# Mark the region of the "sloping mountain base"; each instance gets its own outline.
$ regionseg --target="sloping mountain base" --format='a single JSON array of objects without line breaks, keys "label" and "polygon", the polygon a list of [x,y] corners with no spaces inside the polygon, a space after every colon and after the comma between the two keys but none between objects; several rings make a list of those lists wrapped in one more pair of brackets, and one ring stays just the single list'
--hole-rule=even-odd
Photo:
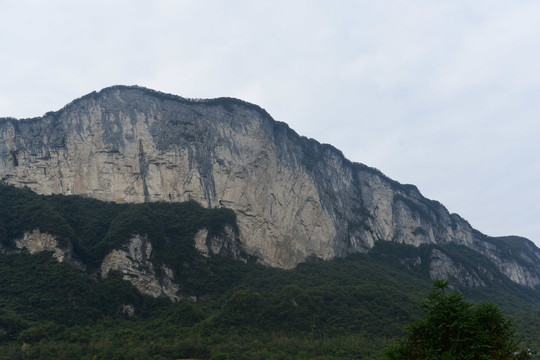
[{"label": "sloping mountain base", "polygon": [[[206,281],[210,284],[225,281],[229,285],[197,301],[185,300],[171,302],[167,297],[155,298],[142,294],[130,283],[113,274],[103,281],[95,282],[67,263],[58,263],[47,252],[34,255],[20,254],[0,257],[0,352],[4,358],[87,359],[97,358],[156,359],[191,358],[204,359],[252,359],[259,358],[338,359],[377,358],[385,346],[399,336],[404,326],[420,316],[418,304],[431,288],[431,279],[401,265],[390,265],[380,254],[355,256],[347,259],[302,264],[293,270],[279,270],[234,260],[213,257],[205,259],[206,275],[199,274],[190,281]],[[538,349],[540,336],[540,306],[530,301],[538,298],[538,292],[515,288],[513,294],[502,285],[495,284],[490,287],[466,290],[468,296],[477,300],[488,300],[497,304],[516,321],[518,335]]]},{"label": "sloping mountain base", "polygon": [[[38,358],[43,359],[91,359],[95,358],[156,359],[255,359],[259,358],[336,359],[376,358],[385,346],[399,337],[403,328],[420,315],[419,303],[431,289],[434,274],[449,277],[451,285],[475,301],[490,301],[501,307],[505,313],[516,320],[518,334],[537,349],[540,345],[540,291],[519,285],[505,276],[484,256],[463,246],[431,244],[417,247],[389,242],[378,242],[370,252],[328,261],[313,259],[288,270],[266,267],[239,251],[235,244],[235,214],[226,209],[205,209],[195,203],[114,204],[78,197],[37,195],[29,190],[0,185],[2,205],[0,212],[0,354],[2,359]],[[154,279],[160,287],[168,281],[175,284],[173,297],[162,291],[143,292]]]}]

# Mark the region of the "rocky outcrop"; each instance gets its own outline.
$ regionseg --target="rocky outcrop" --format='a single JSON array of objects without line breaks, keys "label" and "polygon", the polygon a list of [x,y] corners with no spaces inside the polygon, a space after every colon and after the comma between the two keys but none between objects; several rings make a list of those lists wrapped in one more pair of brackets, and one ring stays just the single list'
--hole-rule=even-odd
[{"label": "rocky outcrop", "polygon": [[45,233],[41,233],[40,229],[34,229],[33,231],[24,233],[23,237],[14,240],[15,249],[26,251],[31,254],[45,251],[49,251],[52,253],[52,257],[59,262],[63,262],[65,261],[71,264],[81,270],[85,270],[85,265],[73,256],[73,250],[70,244],[66,247],[60,247],[55,236]]},{"label": "rocky outcrop", "polygon": [[[179,285],[174,281],[174,272],[165,265],[160,265],[159,276],[152,261],[152,245],[146,236],[135,235],[129,241],[118,249],[112,250],[104,259],[99,269],[102,277],[106,278],[111,270],[121,272],[123,279],[132,283],[141,293],[155,297],[165,296],[175,301],[181,298]],[[55,236],[42,232],[38,229],[24,233],[23,237],[14,240],[15,249],[2,248],[2,252],[7,255],[26,250],[30,255],[46,251],[51,252],[52,257],[59,262],[67,262],[82,271],[86,271],[86,266],[74,256],[73,249],[69,246],[65,248],[60,247]],[[211,237],[212,241],[223,240],[223,243],[230,244],[230,238]],[[210,250],[211,254],[222,255],[229,255],[213,251],[221,249],[217,245]],[[129,315],[133,315],[129,304],[121,310]],[[231,233],[234,240],[234,233],[233,229],[228,229]]]},{"label": "rocky outcrop", "polygon": [[179,287],[174,281],[174,272],[165,265],[161,265],[160,272],[160,276],[157,275],[155,267],[151,260],[152,252],[152,245],[146,236],[135,235],[130,241],[119,249],[112,250],[104,259],[100,268],[102,277],[106,278],[110,271],[117,271],[121,273],[123,279],[132,283],[140,292],[154,297],[165,296],[169,297],[172,301],[180,299],[180,291]]},{"label": "rocky outcrop", "polygon": [[484,281],[480,278],[476,272],[466,269],[464,265],[451,260],[453,259],[439,249],[433,249],[430,254],[429,275],[432,280],[445,279],[450,280],[455,283],[469,287],[481,287],[486,285]]},{"label": "rocky outcrop", "polygon": [[24,233],[23,237],[15,240],[15,246],[19,249],[23,249],[27,250],[30,254],[34,254],[38,252],[46,251],[50,251],[54,254],[51,255],[60,262],[64,262],[64,258],[67,254],[67,251],[59,248],[57,242],[56,238],[52,235],[44,233],[41,233],[39,229],[36,229],[31,232]]},{"label": "rocky outcrop", "polygon": [[[24,120],[0,119],[0,179],[6,183],[29,187],[39,193],[79,194],[116,202],[173,201],[195,200],[208,207],[228,207],[236,212],[242,250],[271,266],[289,268],[311,257],[327,259],[352,253],[369,251],[377,241],[391,241],[418,246],[422,244],[453,244],[466,246],[487,255],[512,280],[527,286],[539,285],[540,251],[535,247],[517,249],[512,256],[496,261],[507,245],[490,241],[457,215],[449,213],[441,204],[424,198],[414,186],[398,184],[375,169],[348,161],[337,149],[297,135],[287,125],[275,121],[261,108],[235,99],[189,100],[136,87],[111,87],[76,100],[61,110],[36,119]],[[195,242],[203,254],[230,252],[202,231]]]},{"label": "rocky outcrop", "polygon": [[237,259],[244,260],[245,256],[243,256],[241,248],[236,242],[237,235],[235,230],[227,224],[219,234],[214,234],[203,228],[196,233],[194,239],[194,246],[203,256],[208,257],[212,255],[216,255],[230,257]]},{"label": "rocky outcrop", "polygon": [[[174,272],[165,265],[160,265],[159,276],[152,261],[152,245],[146,236],[135,235],[125,244],[118,249],[112,250],[104,259],[99,269],[102,277],[106,278],[111,270],[121,272],[123,279],[129,281],[142,293],[155,297],[166,296],[175,301],[180,299],[180,288],[174,280]],[[53,258],[60,262],[66,261],[80,270],[85,272],[86,266],[74,256],[73,249],[69,246],[65,248],[60,247],[55,236],[45,233],[41,233],[39,229],[24,233],[23,237],[14,240],[15,249],[2,248],[2,252],[7,255],[26,250],[30,255],[45,251],[51,252]],[[126,314],[133,315],[129,304],[120,310]],[[230,239],[222,239],[224,243],[230,243]],[[215,236],[215,241],[221,239]],[[234,231],[230,229],[226,231]]]}]

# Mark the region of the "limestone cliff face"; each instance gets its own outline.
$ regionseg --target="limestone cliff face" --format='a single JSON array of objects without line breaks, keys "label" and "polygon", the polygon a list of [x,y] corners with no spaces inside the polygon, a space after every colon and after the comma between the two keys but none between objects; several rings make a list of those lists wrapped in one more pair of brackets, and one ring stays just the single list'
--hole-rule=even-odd
[{"label": "limestone cliff face", "polygon": [[130,282],[142,293],[155,297],[166,296],[173,300],[180,300],[179,286],[174,281],[174,275],[171,269],[162,264],[161,270],[162,276],[157,276],[154,265],[151,260],[152,250],[152,245],[145,236],[135,235],[130,241],[119,249],[115,249],[104,258],[100,268],[102,277],[106,278],[111,270],[119,271],[122,275],[123,279]]},{"label": "limestone cliff face", "polygon": [[[424,198],[414,186],[399,184],[376,170],[347,160],[333,147],[299,136],[286,125],[275,121],[261,108],[235,99],[189,100],[136,87],[112,87],[78,99],[59,111],[40,118],[26,120],[0,119],[0,179],[6,183],[29,187],[39,193],[79,194],[116,202],[171,201],[195,200],[208,207],[226,207],[236,211],[242,249],[270,266],[289,268],[313,256],[324,259],[370,250],[376,241],[392,241],[414,245],[451,243],[466,246],[487,255],[513,281],[530,286],[540,285],[540,252],[534,245],[514,250],[513,257],[499,257],[509,245],[493,241],[476,231],[458,215],[450,214],[441,204]],[[221,251],[218,242],[199,234],[198,246],[203,253]]]},{"label": "limestone cliff face", "polygon": [[436,249],[432,249],[430,256],[429,272],[431,280],[444,279],[448,279],[463,285],[470,287],[476,287],[485,286],[485,282],[481,279],[475,271],[468,271],[462,264],[456,263],[445,253]]},{"label": "limestone cliff face", "polygon": [[237,246],[234,240],[237,236],[235,231],[232,227],[227,225],[224,228],[221,234],[212,234],[206,229],[201,229],[195,234],[194,241],[194,246],[203,256],[208,257],[212,255],[226,256],[238,259],[242,259],[245,257],[241,253],[241,248]]}]

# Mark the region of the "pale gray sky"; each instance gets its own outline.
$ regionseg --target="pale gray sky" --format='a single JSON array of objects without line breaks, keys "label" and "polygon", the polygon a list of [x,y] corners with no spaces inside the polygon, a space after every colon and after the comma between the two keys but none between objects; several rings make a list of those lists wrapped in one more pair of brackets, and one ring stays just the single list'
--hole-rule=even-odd
[{"label": "pale gray sky", "polygon": [[442,202],[449,210],[460,214],[479,230],[489,235],[521,235],[540,243],[540,2],[523,0],[430,0],[378,1],[293,0],[279,1],[217,0],[130,0],[54,1],[0,0],[0,117],[30,118],[59,109],[81,95],[115,84],[138,85],[191,98],[236,97],[262,106],[277,120],[286,122],[298,133],[335,146],[351,160],[375,167],[399,182],[415,184],[426,197]]}]

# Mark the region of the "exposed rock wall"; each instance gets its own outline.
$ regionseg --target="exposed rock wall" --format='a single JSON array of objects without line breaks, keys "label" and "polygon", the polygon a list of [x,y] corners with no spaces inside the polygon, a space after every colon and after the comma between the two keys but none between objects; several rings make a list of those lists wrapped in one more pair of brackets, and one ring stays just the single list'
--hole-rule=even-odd
[{"label": "exposed rock wall", "polygon": [[[376,241],[393,241],[417,246],[427,243],[463,245],[487,254],[510,279],[528,286],[540,285],[540,251],[535,247],[520,250],[519,260],[497,261],[501,244],[494,245],[457,215],[449,213],[441,204],[424,198],[414,186],[399,184],[372,168],[350,162],[336,149],[299,136],[286,125],[275,121],[262,108],[233,99],[193,101],[140,88],[113,87],[86,96],[73,102],[60,111],[35,119],[19,121],[8,119],[0,120],[0,179],[7,183],[28,187],[39,193],[81,194],[108,201],[127,202],[195,200],[208,207],[227,207],[236,211],[242,249],[271,266],[289,268],[311,256],[326,259],[371,249]],[[220,251],[217,242],[200,234],[198,244],[202,253]]]},{"label": "exposed rock wall", "polygon": [[143,90],[113,88],[74,102],[63,110],[40,119],[19,122],[10,120],[0,122],[0,178],[8,183],[27,186],[39,193],[85,194],[102,200],[122,202],[165,201],[184,201],[192,199],[208,207],[224,206],[236,210],[243,245],[248,253],[258,256],[263,262],[274,266],[291,267],[311,254],[327,259],[336,255],[331,241],[337,236],[331,216],[323,209],[316,186],[294,153],[279,146],[294,146],[293,142],[274,141],[275,124],[264,112],[234,101],[227,107],[215,104],[186,102],[175,98],[154,96]]},{"label": "exposed rock wall", "polygon": [[161,266],[161,270],[162,276],[157,276],[155,268],[151,260],[152,250],[152,245],[145,236],[135,235],[130,241],[119,249],[112,250],[104,259],[100,268],[102,277],[106,278],[111,270],[119,271],[122,275],[123,279],[130,282],[142,293],[155,297],[166,296],[173,300],[180,300],[180,291],[179,287],[174,281],[174,275],[171,269],[164,265]]},{"label": "exposed rock wall", "polygon": [[486,285],[484,281],[480,278],[476,272],[467,270],[462,264],[456,263],[445,253],[437,249],[433,249],[430,255],[429,273],[432,280],[444,279],[448,279],[469,287],[480,287]]},{"label": "exposed rock wall", "polygon": [[203,256],[208,257],[212,255],[226,256],[238,259],[244,259],[241,247],[236,246],[235,240],[237,236],[235,231],[231,226],[227,225],[224,228],[222,232],[218,234],[211,234],[208,230],[203,228],[196,233],[194,237],[194,246]]},{"label": "exposed rock wall", "polygon": [[[106,278],[111,270],[117,271],[121,273],[124,280],[131,282],[140,292],[155,297],[166,296],[175,301],[181,298],[179,286],[174,281],[173,271],[163,264],[161,268],[160,277],[156,273],[155,268],[151,260],[152,252],[152,246],[146,236],[135,235],[125,244],[118,249],[112,250],[104,259],[100,267],[101,277]],[[51,252],[53,258],[60,262],[68,262],[81,270],[86,270],[86,266],[74,257],[73,249],[69,247],[63,248],[59,246],[55,236],[42,232],[38,229],[24,233],[23,237],[14,240],[15,250],[9,250],[13,252],[26,251],[31,254],[47,251]]]},{"label": "exposed rock wall", "polygon": [[33,231],[24,233],[22,238],[15,239],[14,244],[17,251],[24,250],[31,254],[34,254],[39,252],[48,251],[52,252],[52,257],[59,262],[63,262],[65,261],[82,270],[85,270],[86,266],[73,256],[73,250],[70,244],[64,248],[60,247],[55,236],[45,233],[41,233],[40,229],[34,229]]},{"label": "exposed rock wall", "polygon": [[15,240],[15,247],[22,250],[25,249],[31,254],[33,254],[44,251],[50,251],[53,253],[53,257],[59,261],[59,262],[63,262],[65,256],[69,256],[69,252],[58,247],[57,239],[52,235],[45,233],[41,233],[39,229],[36,229],[31,232],[24,233],[23,237]]}]

